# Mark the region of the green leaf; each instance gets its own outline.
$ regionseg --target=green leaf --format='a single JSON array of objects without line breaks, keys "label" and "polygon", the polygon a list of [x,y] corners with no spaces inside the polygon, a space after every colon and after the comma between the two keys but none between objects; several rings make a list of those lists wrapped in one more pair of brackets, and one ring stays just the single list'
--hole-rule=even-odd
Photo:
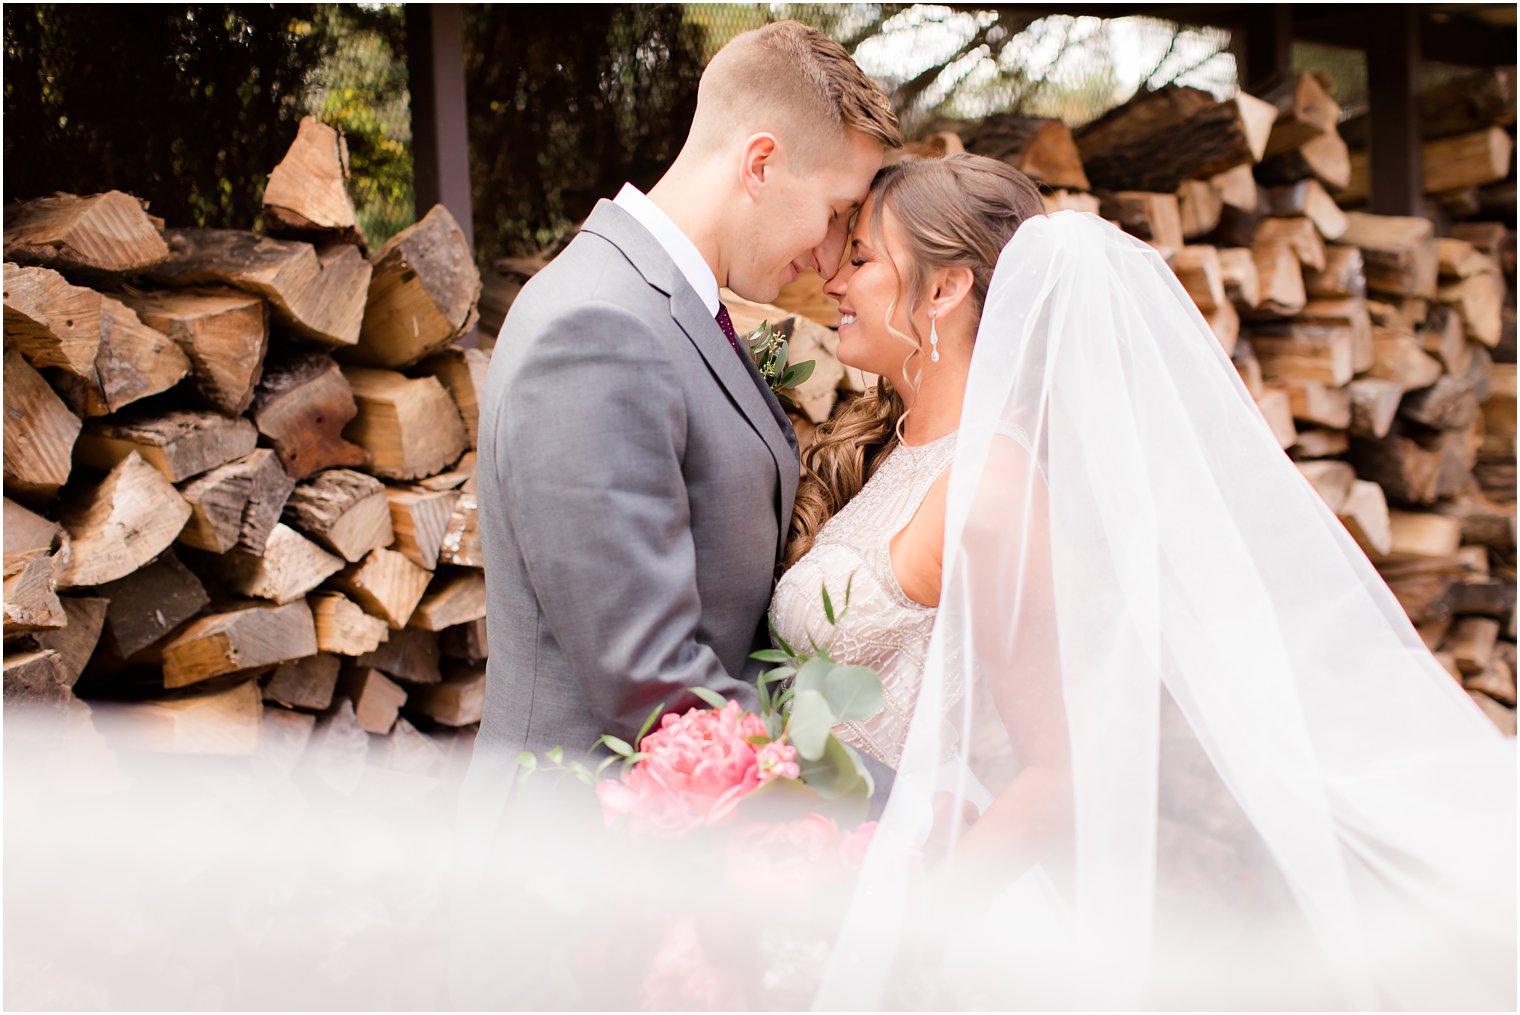
[{"label": "green leaf", "polygon": [[618,757],[614,756],[605,758],[599,763],[595,770],[595,774],[599,779],[608,767],[622,760]]},{"label": "green leaf", "polygon": [[536,755],[528,751],[521,751],[517,757],[517,762],[519,766],[531,772],[537,769],[538,761]]},{"label": "green leaf", "polygon": [[576,760],[572,760],[567,767],[568,771],[577,779],[589,785],[595,783],[595,778],[591,771],[582,763]]},{"label": "green leaf", "polygon": [[824,676],[822,693],[838,721],[862,721],[868,719],[883,707],[884,697],[880,678],[872,668],[860,666],[835,666]]},{"label": "green leaf", "polygon": [[850,604],[853,582],[854,572],[852,572],[847,580],[847,585],[845,593],[845,609],[847,613]]},{"label": "green leaf", "polygon": [[634,739],[633,744],[637,746],[663,713],[665,709],[664,702],[654,707],[640,728]]},{"label": "green leaf", "polygon": [[760,682],[766,684],[786,679],[796,674],[796,667],[788,666],[783,666],[767,671],[761,675]]},{"label": "green leaf", "polygon": [[723,709],[728,701],[720,695],[708,688],[692,686],[685,689],[715,709]]},{"label": "green leaf", "polygon": [[836,623],[835,615],[832,602],[827,589],[826,585],[821,587],[822,601],[826,617],[831,625]]},{"label": "green leaf", "polygon": [[746,742],[754,746],[761,746],[770,742],[773,738],[767,735],[757,735],[745,738]]},{"label": "green leaf", "polygon": [[779,633],[774,624],[768,617],[767,620],[768,629],[773,642],[783,651],[787,653],[789,657],[795,658],[796,654],[792,648]]},{"label": "green leaf", "polygon": [[826,675],[837,665],[825,658],[814,657],[805,662],[797,671],[795,686],[798,692],[811,690],[822,694]]},{"label": "green leaf", "polygon": [[793,381],[785,386],[789,387],[795,387],[807,381],[813,375],[817,361],[809,360],[789,367],[788,374],[793,377]]},{"label": "green leaf", "polygon": [[622,757],[626,757],[632,754],[633,750],[632,746],[625,741],[610,734],[605,734],[600,737],[600,743],[606,746],[616,754]]},{"label": "green leaf", "polygon": [[868,799],[874,787],[870,776],[855,751],[831,734],[817,759],[804,759],[800,764],[802,781],[825,799],[838,799],[844,797],[856,797]]},{"label": "green leaf", "polygon": [[557,746],[546,752],[546,758],[552,763],[557,766],[563,764],[564,752],[562,747]]},{"label": "green leaf", "polygon": [[810,689],[799,692],[795,700],[790,721],[790,739],[800,755],[807,760],[817,760],[823,756],[825,745],[834,722],[834,717],[823,695]]},{"label": "green leaf", "polygon": [[763,662],[783,663],[788,663],[792,660],[790,654],[777,649],[766,649],[757,651],[751,654],[749,658]]}]

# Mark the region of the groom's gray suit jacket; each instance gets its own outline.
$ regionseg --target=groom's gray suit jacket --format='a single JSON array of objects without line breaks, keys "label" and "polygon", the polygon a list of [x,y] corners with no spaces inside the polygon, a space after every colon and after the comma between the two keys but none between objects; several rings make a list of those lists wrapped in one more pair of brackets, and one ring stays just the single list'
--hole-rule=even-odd
[{"label": "groom's gray suit jacket", "polygon": [[511,307],[492,357],[480,409],[477,485],[488,604],[489,661],[485,707],[469,781],[479,793],[510,777],[512,759],[523,749],[539,752],[560,744],[573,755],[592,747],[604,731],[629,740],[655,705],[697,704],[682,688],[699,684],[752,707],[757,666],[747,656],[767,644],[764,620],[798,482],[799,462],[794,430],[747,355],[737,356],[701,299],[654,237],[623,209],[604,199],[565,251],[525,285]]}]

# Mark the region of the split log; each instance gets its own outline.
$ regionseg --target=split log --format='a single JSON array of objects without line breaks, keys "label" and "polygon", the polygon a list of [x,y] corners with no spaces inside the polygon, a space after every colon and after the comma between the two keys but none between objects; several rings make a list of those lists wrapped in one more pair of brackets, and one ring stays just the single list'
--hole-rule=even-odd
[{"label": "split log", "polygon": [[1196,306],[1203,312],[1215,310],[1226,303],[1223,270],[1219,252],[1215,247],[1198,245],[1181,247],[1177,252],[1173,265],[1175,273]]},{"label": "split log", "polygon": [[413,486],[432,492],[441,492],[460,488],[471,481],[475,474],[476,452],[470,451],[463,455],[453,469],[417,481]]},{"label": "split log", "polygon": [[1478,249],[1473,243],[1453,237],[1440,237],[1438,241],[1439,278],[1444,279],[1460,279],[1487,272],[1499,274],[1501,270],[1497,258]]},{"label": "split log", "polygon": [[1304,307],[1307,299],[1300,260],[1286,242],[1254,244],[1250,249],[1258,278],[1259,296],[1256,309],[1263,314],[1287,317],[1300,312]]},{"label": "split log", "polygon": [[1504,285],[1498,274],[1484,271],[1459,280],[1442,284],[1435,295],[1440,302],[1456,309],[1462,320],[1466,334],[1483,345],[1492,348],[1499,344],[1502,331],[1501,313],[1504,295]]},{"label": "split log", "polygon": [[1377,482],[1392,500],[1407,504],[1428,504],[1435,501],[1440,467],[1440,454],[1428,451],[1413,440],[1401,434],[1394,433],[1381,440],[1352,439],[1350,449],[1351,461],[1360,477]]},{"label": "split log", "polygon": [[362,783],[369,766],[371,736],[356,724],[352,702],[345,695],[335,699],[333,706],[318,717],[312,739],[297,771],[333,792],[345,795],[353,794]]},{"label": "split log", "polygon": [[444,655],[474,664],[484,664],[490,652],[485,617],[477,620],[447,628],[441,633],[440,648]]},{"label": "split log", "polygon": [[102,722],[110,736],[138,749],[167,753],[204,754],[237,756],[252,755],[258,750],[263,718],[263,708],[257,683],[249,679],[224,690],[172,699],[115,704]]},{"label": "split log", "polygon": [[34,501],[51,499],[68,480],[72,467],[72,456],[82,423],[16,349],[6,349],[4,356],[4,401],[3,456],[6,493]]},{"label": "split log", "polygon": [[1349,450],[1349,441],[1345,431],[1323,428],[1299,430],[1296,443],[1290,448],[1290,452],[1295,459],[1309,459],[1326,458],[1344,455]]},{"label": "split log", "polygon": [[1480,403],[1489,401],[1494,396],[1494,374],[1495,366],[1492,356],[1486,348],[1480,345],[1470,344],[1471,357],[1462,376],[1473,382],[1476,395]]},{"label": "split log", "polygon": [[[466,428],[470,448],[478,448],[478,427],[480,395],[484,390],[490,355],[478,349],[464,349],[452,347],[424,360],[419,369],[439,379],[453,399]],[[793,351],[794,362],[808,358],[799,351]]]},{"label": "split log", "polygon": [[31,705],[60,705],[69,702],[73,696],[61,658],[55,651],[47,649],[6,653],[4,658],[3,681],[3,699],[7,707],[20,703]]},{"label": "split log", "polygon": [[314,733],[316,722],[315,715],[266,704],[263,710],[256,756],[261,765],[288,776],[293,774]]},{"label": "split log", "polygon": [[429,491],[418,488],[403,488],[387,487],[386,491],[394,539],[390,546],[425,569],[432,570],[436,568],[440,551],[459,493],[455,491]]},{"label": "split log", "polygon": [[37,632],[31,636],[40,648],[55,652],[63,668],[65,683],[72,687],[95,652],[101,636],[108,606],[107,600],[103,598],[63,596],[60,600],[66,619],[65,625],[56,629]]},{"label": "split log", "polygon": [[1396,381],[1369,377],[1354,379],[1346,388],[1350,400],[1351,414],[1349,430],[1352,435],[1369,438],[1378,439],[1388,436],[1404,394],[1404,386]]},{"label": "split log", "polygon": [[7,260],[65,270],[81,270],[87,273],[116,273],[140,271],[166,260],[169,252],[162,234],[162,223],[148,215],[142,202],[126,193],[114,190],[86,197],[62,194],[10,205],[5,209],[4,252]]},{"label": "split log", "polygon": [[1301,73],[1285,79],[1260,97],[1275,107],[1277,111],[1263,156],[1270,157],[1294,150],[1319,137],[1336,132],[1341,110],[1339,105],[1331,96],[1315,74]]},{"label": "split log", "polygon": [[50,552],[56,548],[64,537],[62,527],[55,522],[31,511],[6,496],[4,500],[3,524],[0,528],[3,532],[4,554],[9,555],[35,550]]},{"label": "split log", "polygon": [[379,671],[365,667],[354,667],[342,679],[342,692],[353,702],[356,724],[368,733],[383,736],[389,734],[399,715],[400,708],[407,700],[407,692]]},{"label": "split log", "polygon": [[251,454],[256,448],[257,433],[252,423],[241,417],[230,417],[211,411],[171,410],[154,416],[132,413],[89,421],[77,442],[75,457],[81,464],[100,469],[109,469],[134,453],[157,469],[172,483],[178,483]]},{"label": "split log", "polygon": [[263,695],[264,701],[272,701],[288,707],[319,711],[327,709],[331,705],[339,677],[340,661],[331,655],[311,655],[276,667],[264,684]]},{"label": "split log", "polygon": [[[1420,98],[1419,126],[1423,138],[1428,140],[1469,133],[1493,126],[1515,124],[1516,98],[1515,69],[1513,65],[1483,69],[1449,78],[1437,85],[1426,89]],[[1368,147],[1370,122],[1364,114],[1341,124],[1341,130],[1349,142],[1359,148]]]},{"label": "split log", "polygon": [[345,433],[370,454],[372,473],[389,479],[417,479],[437,474],[458,459],[468,446],[468,437],[458,411],[444,387],[433,376],[412,379],[393,371],[349,366],[345,371],[359,412]]},{"label": "split log", "polygon": [[1256,326],[1251,333],[1252,345],[1266,380],[1284,382],[1305,381],[1341,387],[1352,379],[1354,358],[1354,334],[1352,328],[1344,325],[1288,322],[1279,324]]},{"label": "split log", "polygon": [[1515,675],[1511,666],[1494,653],[1490,655],[1487,666],[1481,671],[1465,678],[1464,685],[1468,690],[1482,693],[1507,706],[1514,707],[1516,703],[1516,684]]},{"label": "split log", "polygon": [[1455,310],[1446,306],[1437,306],[1430,309],[1425,326],[1420,333],[1422,348],[1440,361],[1449,374],[1460,376],[1464,374],[1471,362],[1472,352],[1466,337],[1461,318]]},{"label": "split log", "polygon": [[1457,519],[1462,524],[1462,544],[1485,547],[1501,555],[1512,554],[1516,547],[1516,505],[1512,502],[1501,504],[1490,500],[1478,489],[1468,488],[1453,499],[1441,502],[1433,507],[1434,512]]},{"label": "split log", "polygon": [[361,656],[376,649],[386,641],[389,635],[388,625],[382,620],[368,615],[357,605],[338,592],[322,592],[313,594],[309,600],[314,619],[318,649],[323,652],[349,656]]},{"label": "split log", "polygon": [[1253,248],[1265,244],[1284,243],[1291,250],[1304,270],[1323,270],[1325,266],[1325,254],[1323,240],[1312,222],[1306,218],[1263,218],[1258,224],[1256,233],[1251,244]]},{"label": "split log", "polygon": [[[1459,190],[1504,180],[1508,178],[1515,142],[1504,129],[1491,127],[1476,132],[1424,142],[1422,149],[1425,194],[1434,194]],[[1365,200],[1370,193],[1370,160],[1367,152],[1352,154],[1350,178],[1344,198],[1348,200]]]},{"label": "split log", "polygon": [[[826,281],[812,270],[806,270],[782,288],[773,303],[789,313],[801,316],[830,328],[837,328],[841,322],[837,302],[824,292]],[[1087,194],[1073,194],[1061,189],[1048,194],[1042,194],[1048,212],[1070,208],[1097,213],[1100,206],[1096,198]]]},{"label": "split log", "polygon": [[1332,190],[1341,191],[1350,186],[1352,174],[1352,158],[1345,142],[1337,132],[1330,132],[1310,140],[1298,148],[1266,159],[1257,167],[1256,174],[1259,181],[1271,185],[1293,184],[1305,179],[1314,178]]},{"label": "split log", "polygon": [[1485,714],[1504,735],[1512,737],[1516,736],[1517,718],[1515,710],[1504,706],[1487,695],[1482,693],[1473,692],[1469,695]]},{"label": "split log", "polygon": [[303,599],[285,605],[254,606],[208,615],[195,621],[163,647],[163,675],[165,688],[181,687],[224,674],[287,662],[317,653],[315,629],[311,611]]},{"label": "split log", "polygon": [[1411,331],[1395,328],[1373,327],[1374,362],[1369,374],[1373,377],[1397,382],[1406,392],[1430,386],[1442,375],[1441,364],[1422,350],[1418,340]]},{"label": "split log", "polygon": [[1461,672],[1466,676],[1475,676],[1483,672],[1492,660],[1499,632],[1499,622],[1490,618],[1466,617],[1456,622],[1448,642],[1448,649],[1453,655]]},{"label": "split log", "polygon": [[389,239],[375,259],[358,343],[344,356],[348,361],[389,368],[407,367],[444,348],[476,325],[475,306],[481,292],[481,281],[466,237],[445,206],[436,204],[423,219]]},{"label": "split log", "polygon": [[372,551],[364,560],[345,569],[334,580],[334,584],[356,601],[368,612],[385,620],[393,630],[405,627],[413,612],[425,593],[432,575],[401,554],[384,548]]},{"label": "split log", "polygon": [[1209,178],[1209,183],[1219,195],[1223,207],[1245,212],[1255,212],[1258,206],[1259,194],[1251,164],[1243,164]]},{"label": "split log", "polygon": [[14,345],[38,369],[55,368],[66,373],[78,388],[79,414],[102,415],[113,412],[134,401],[171,388],[191,370],[191,362],[171,338],[143,322],[127,304],[88,288],[71,285],[61,274],[45,268],[5,266],[5,330],[7,347]]},{"label": "split log", "polygon": [[373,650],[362,655],[356,661],[359,666],[371,667],[383,671],[390,677],[416,684],[435,684],[442,680],[440,665],[440,639],[437,633],[417,627],[409,627],[391,631],[388,640]]},{"label": "split log", "polygon": [[1341,238],[1343,243],[1361,248],[1364,256],[1368,286],[1372,290],[1410,296],[1430,298],[1435,296],[1439,262],[1438,249],[1430,221],[1424,218],[1376,215],[1354,212],[1347,214],[1348,228]]},{"label": "split log", "polygon": [[162,474],[133,452],[113,468],[101,483],[83,492],[79,498],[64,508],[62,520],[72,540],[72,557],[59,582],[59,588],[99,585],[128,575],[169,547],[190,517],[191,508]]},{"label": "split log", "polygon": [[1277,113],[1275,107],[1244,93],[1222,103],[1200,89],[1170,85],[1145,93],[1077,131],[1076,142],[1086,173],[1096,188],[1174,193],[1183,179],[1209,177],[1241,165],[1261,160]]},{"label": "split log", "polygon": [[1376,482],[1358,479],[1353,485],[1337,516],[1364,552],[1374,559],[1386,556],[1391,544],[1389,512],[1383,490]]},{"label": "split log", "polygon": [[1009,113],[991,115],[957,132],[969,151],[1002,161],[1049,187],[1087,191],[1092,189],[1077,147],[1066,124],[1059,119],[1030,117]]},{"label": "split log", "polygon": [[1158,193],[1135,191],[1099,192],[1102,216],[1116,221],[1127,232],[1149,242],[1168,255],[1182,248],[1184,242],[1182,221],[1175,193]]},{"label": "split log", "polygon": [[252,554],[261,554],[295,484],[269,449],[258,449],[247,456],[206,472],[181,488],[179,493],[192,507],[192,516],[178,538],[181,543],[219,554],[237,548]]},{"label": "split log", "polygon": [[1356,480],[1355,472],[1349,464],[1337,461],[1313,461],[1296,463],[1300,472],[1334,513],[1339,514],[1346,505]]},{"label": "split log", "polygon": [[1224,206],[1219,190],[1207,180],[1184,180],[1178,189],[1177,196],[1184,240],[1190,241],[1209,234],[1219,225]]},{"label": "split log", "polygon": [[291,523],[350,563],[357,562],[372,550],[390,545],[393,537],[386,486],[372,477],[346,469],[333,469],[320,472],[312,479],[295,487],[285,507],[285,516]]},{"label": "split log", "polygon": [[[1502,222],[1462,222],[1453,224],[1450,230],[1450,237],[1470,244],[1481,253],[1492,260],[1494,268],[1504,274],[1513,274],[1514,235]],[[1503,253],[1506,249],[1511,255],[1511,268],[1506,270],[1503,263]]]},{"label": "split log", "polygon": [[1431,301],[1424,298],[1381,295],[1376,298],[1369,298],[1366,305],[1373,324],[1387,328],[1412,331],[1423,326],[1428,319]]},{"label": "split log", "polygon": [[6,640],[35,631],[60,628],[67,623],[67,617],[55,590],[55,569],[53,558],[44,551],[35,550],[27,553],[5,556],[3,586],[3,631]]},{"label": "split log", "polygon": [[1249,339],[1243,337],[1237,343],[1231,354],[1232,363],[1241,377],[1242,381],[1254,400],[1259,402],[1265,389],[1260,364],[1255,355],[1254,349]]},{"label": "split log", "polygon": [[1463,430],[1440,431],[1425,440],[1425,446],[1436,454],[1439,461],[1435,493],[1436,499],[1454,496],[1470,485],[1477,465],[1478,450],[1482,442],[1480,421],[1474,427]]},{"label": "split log", "polygon": [[355,208],[347,188],[349,169],[347,146],[343,134],[307,115],[300,123],[296,139],[281,162],[271,172],[262,200],[264,227],[272,234],[363,243],[358,228]]},{"label": "split log", "polygon": [[169,549],[148,565],[122,578],[100,585],[97,592],[108,601],[104,624],[108,643],[117,656],[126,659],[159,642],[181,624],[193,617],[209,603],[209,597],[200,580]]},{"label": "split log", "polygon": [[1468,429],[1479,415],[1479,406],[1472,380],[1442,375],[1431,387],[1411,391],[1404,399],[1399,411],[1404,418],[1433,429],[1448,430]]},{"label": "split log", "polygon": [[480,722],[482,716],[485,696],[486,674],[484,667],[462,667],[450,674],[442,683],[418,689],[412,695],[408,703],[408,712],[423,716],[440,725],[452,727],[461,727]]},{"label": "split log", "polygon": [[1343,236],[1349,224],[1345,214],[1318,180],[1312,178],[1288,185],[1265,189],[1265,206],[1268,215],[1279,218],[1307,218],[1325,242],[1331,242]]},{"label": "split log", "polygon": [[790,356],[794,362],[813,361],[815,365],[812,376],[788,393],[793,401],[814,424],[820,424],[830,418],[837,400],[839,386],[845,375],[844,366],[837,361],[838,336],[835,332],[804,318],[794,318],[791,323]]},{"label": "split log", "polygon": [[228,285],[266,297],[277,320],[292,328],[300,337],[329,346],[352,346],[358,341],[372,269],[356,247],[343,243],[317,249],[306,243],[274,239],[249,232],[218,229],[172,229],[165,235],[172,256],[149,273],[155,281],[174,287],[214,284]]},{"label": "split log", "polygon": [[1375,358],[1373,326],[1365,300],[1353,298],[1317,298],[1308,301],[1295,319],[1297,324],[1336,326],[1350,328],[1352,339],[1352,364],[1354,373],[1362,373],[1372,368]]},{"label": "split log", "polygon": [[1345,388],[1328,386],[1322,383],[1303,381],[1289,381],[1282,384],[1288,394],[1294,420],[1334,429],[1346,429],[1351,425],[1351,396]]},{"label": "split log", "polygon": [[169,337],[187,355],[197,392],[214,408],[229,415],[241,414],[250,406],[268,345],[268,310],[262,298],[231,289],[206,289],[124,294],[121,301],[134,310],[145,325]]},{"label": "split log", "polygon": [[1205,320],[1226,354],[1230,354],[1238,341],[1241,321],[1239,314],[1231,303],[1226,301],[1214,309],[1202,312]]},{"label": "split log", "polygon": [[483,573],[479,571],[466,571],[449,574],[441,574],[422,599],[409,620],[410,626],[436,632],[456,625],[482,619],[486,616],[486,587]]},{"label": "split log", "polygon": [[1227,297],[1238,311],[1251,311],[1258,305],[1260,297],[1259,278],[1253,252],[1247,247],[1218,249],[1221,278]]},{"label": "split log", "polygon": [[279,522],[271,531],[262,554],[257,555],[235,550],[223,557],[223,579],[228,588],[245,596],[268,599],[282,605],[303,597],[345,566],[342,558],[329,553],[289,526]]},{"label": "split log", "polygon": [[440,548],[439,562],[466,567],[481,568],[485,567],[485,558],[479,531],[479,514],[472,476],[466,483],[453,507]]},{"label": "split log", "polygon": [[1364,298],[1367,291],[1367,277],[1365,263],[1361,250],[1354,246],[1332,244],[1325,247],[1325,266],[1323,270],[1304,272],[1304,283],[1307,294],[1315,298]]},{"label": "split log", "polygon": [[1461,526],[1459,521],[1438,514],[1393,510],[1389,514],[1391,540],[1386,559],[1392,562],[1414,559],[1431,559],[1442,560],[1455,556],[1460,546]]},{"label": "split log", "polygon": [[1269,385],[1257,401],[1258,407],[1279,445],[1285,449],[1294,445],[1298,439],[1297,431],[1294,425],[1289,397],[1286,391],[1278,387]]},{"label": "split log", "polygon": [[443,774],[449,763],[448,751],[431,737],[420,732],[404,718],[398,718],[389,736],[385,739],[383,751],[379,763],[385,769],[422,776],[434,776]]},{"label": "split log", "polygon": [[1516,364],[1493,364],[1490,397],[1482,402],[1481,408],[1485,421],[1485,449],[1490,453],[1513,457],[1515,452],[1517,421]]},{"label": "split log", "polygon": [[370,458],[363,448],[344,439],[341,432],[358,412],[350,385],[335,361],[322,353],[310,353],[267,365],[253,400],[251,417],[259,432],[269,439],[288,474],[299,481],[320,470],[333,467],[367,467]]}]

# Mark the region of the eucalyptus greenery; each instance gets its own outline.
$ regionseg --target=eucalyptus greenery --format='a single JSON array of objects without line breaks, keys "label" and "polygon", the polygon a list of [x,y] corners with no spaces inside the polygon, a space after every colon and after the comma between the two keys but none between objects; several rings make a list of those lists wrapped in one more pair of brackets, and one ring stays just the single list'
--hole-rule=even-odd
[{"label": "eucalyptus greenery", "polygon": [[816,363],[812,360],[789,365],[789,341],[785,332],[779,328],[772,327],[768,321],[762,321],[760,325],[744,339],[752,357],[771,390],[786,404],[796,406],[792,398],[784,392],[805,382],[813,373]]}]

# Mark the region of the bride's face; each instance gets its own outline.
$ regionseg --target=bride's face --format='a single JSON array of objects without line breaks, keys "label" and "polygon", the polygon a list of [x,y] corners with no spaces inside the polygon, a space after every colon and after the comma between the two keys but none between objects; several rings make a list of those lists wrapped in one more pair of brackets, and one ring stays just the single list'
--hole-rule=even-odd
[{"label": "bride's face", "polygon": [[[849,366],[895,380],[904,372],[904,364],[915,348],[893,333],[893,328],[902,336],[909,335],[906,299],[900,292],[902,283],[894,266],[903,262],[900,226],[890,211],[882,212],[874,195],[860,211],[847,247],[845,260],[836,274],[825,284],[825,292],[839,303],[841,318],[837,359]],[[880,232],[887,249],[880,249],[873,237],[873,220],[879,213],[882,217]]]}]

